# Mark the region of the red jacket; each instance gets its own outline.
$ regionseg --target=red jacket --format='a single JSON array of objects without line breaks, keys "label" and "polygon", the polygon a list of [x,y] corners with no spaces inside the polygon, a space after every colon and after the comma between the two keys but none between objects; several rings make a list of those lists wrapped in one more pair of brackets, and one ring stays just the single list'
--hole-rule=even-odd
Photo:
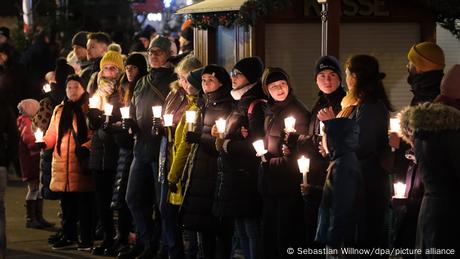
[{"label": "red jacket", "polygon": [[19,159],[21,167],[21,173],[23,181],[31,181],[39,179],[39,171],[40,155],[39,151],[32,151],[35,143],[35,137],[32,130],[32,122],[31,118],[26,115],[20,115],[17,120],[17,124],[20,135],[19,146]]}]

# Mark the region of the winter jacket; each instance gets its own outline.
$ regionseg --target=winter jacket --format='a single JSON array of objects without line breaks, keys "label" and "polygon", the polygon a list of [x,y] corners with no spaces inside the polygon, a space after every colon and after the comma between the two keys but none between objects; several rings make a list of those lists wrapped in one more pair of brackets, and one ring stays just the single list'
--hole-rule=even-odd
[{"label": "winter jacket", "polygon": [[100,58],[93,61],[89,61],[88,63],[89,63],[84,69],[83,66],[79,76],[82,78],[82,84],[85,89],[88,89],[89,84],[91,76],[96,72],[100,71],[100,62],[102,58]]},{"label": "winter jacket", "polygon": [[0,66],[0,93],[3,97],[2,99],[14,109],[13,111],[15,115],[17,115],[17,111],[16,107],[20,101],[29,97],[27,91],[30,87],[30,83],[27,77],[23,75],[26,75],[25,67],[21,64],[17,63],[13,60],[9,60],[4,66]]},{"label": "winter jacket", "polygon": [[133,118],[136,124],[136,138],[134,146],[134,155],[137,159],[147,163],[158,159],[160,143],[161,138],[151,134],[153,123],[153,117],[152,106],[163,106],[165,99],[168,94],[170,89],[169,87],[170,83],[176,80],[176,76],[171,68],[161,67],[163,68],[152,68],[148,74],[140,79],[139,80],[136,85],[130,107],[130,117]]},{"label": "winter jacket", "polygon": [[360,165],[357,157],[354,151],[358,147],[359,141],[359,128],[356,122],[352,120],[344,118],[338,118],[325,121],[325,129],[327,136],[327,144],[331,163],[328,169],[327,178],[324,187],[319,215],[317,236],[317,240],[332,248],[337,248],[341,246],[347,247],[357,244],[356,237],[359,223],[362,219],[362,197],[363,182]]},{"label": "winter jacket", "polygon": [[[416,157],[425,189],[418,220],[416,243],[416,247],[423,250],[433,248],[439,249],[446,248],[460,250],[460,238],[458,234],[460,230],[460,225],[456,208],[460,200],[460,168],[458,160],[460,141],[460,111],[454,108],[440,104],[425,103],[417,106],[408,108],[401,112],[401,126],[406,138],[412,139]],[[428,255],[426,254],[415,258],[439,258],[437,254]],[[413,137],[407,135],[407,129],[413,130]]]},{"label": "winter jacket", "polygon": [[[75,153],[76,144],[75,139],[70,130],[63,135],[61,145],[61,155],[58,154],[57,149],[54,150],[52,164],[52,177],[50,185],[50,190],[57,192],[87,192],[93,190],[93,184],[91,175],[82,174],[79,170],[79,163]],[[61,114],[63,109],[63,104],[59,104],[55,109],[48,129],[43,139],[46,145],[46,149],[52,149],[56,144],[58,137],[59,122],[61,118]],[[88,128],[88,141],[80,145],[89,149],[90,150],[92,133]],[[78,135],[76,116],[73,117],[73,127]]]},{"label": "winter jacket", "polygon": [[297,133],[303,135],[307,135],[308,127],[310,120],[310,113],[304,105],[294,95],[290,93],[284,101],[280,102],[270,102],[270,110],[265,120],[265,145],[268,152],[265,156],[267,159],[267,163],[263,163],[259,174],[258,185],[259,191],[263,197],[273,197],[300,196],[300,185],[302,181],[302,175],[298,172],[297,155],[293,152],[289,157],[283,156],[282,149],[285,134],[284,131],[285,126],[284,121],[285,117],[293,116],[296,120],[295,128]]},{"label": "winter jacket", "polygon": [[[252,143],[258,139],[262,139],[264,135],[264,115],[266,104],[266,97],[259,82],[247,92],[241,97],[232,113],[228,118],[227,123],[224,143],[224,151],[220,153],[219,160],[220,167],[217,177],[215,200],[213,207],[213,214],[219,217],[225,216],[236,217],[255,217],[260,215],[261,209],[261,200],[257,190],[257,179],[258,169],[260,162],[256,156]],[[245,139],[241,134],[241,127],[248,129],[249,135]]]},{"label": "winter jacket", "polygon": [[20,115],[17,120],[17,124],[20,135],[19,148],[19,159],[21,167],[21,173],[23,181],[34,181],[39,179],[40,153],[39,151],[34,151],[33,149],[35,142],[35,137],[32,128],[32,121],[30,117],[26,115]]},{"label": "winter jacket", "polygon": [[215,138],[211,136],[211,128],[219,118],[227,118],[234,106],[234,101],[230,94],[230,90],[223,86],[214,92],[205,94],[206,105],[202,110],[202,119],[198,130],[201,134],[200,141],[194,159],[193,167],[188,186],[185,191],[185,195],[182,207],[183,215],[183,224],[186,229],[201,231],[214,231],[216,226],[216,219],[212,213],[212,208],[216,184],[217,172],[217,162],[218,152],[215,145]]},{"label": "winter jacket", "polygon": [[18,150],[19,136],[17,128],[13,111],[5,101],[0,101],[0,163],[0,167],[8,167],[12,163],[16,161]]},{"label": "winter jacket", "polygon": [[[175,132],[174,140],[174,144],[172,148],[172,160],[171,164],[167,178],[168,182],[176,184],[178,191],[175,193],[170,192],[168,200],[171,204],[181,205],[183,201],[183,190],[185,187],[188,175],[184,173],[185,165],[193,144],[186,142],[186,135],[188,131],[185,114],[183,114],[180,120],[177,125]],[[188,103],[185,110],[188,111],[197,111],[197,117],[200,117],[200,109],[197,103],[198,96],[187,96]]]}]

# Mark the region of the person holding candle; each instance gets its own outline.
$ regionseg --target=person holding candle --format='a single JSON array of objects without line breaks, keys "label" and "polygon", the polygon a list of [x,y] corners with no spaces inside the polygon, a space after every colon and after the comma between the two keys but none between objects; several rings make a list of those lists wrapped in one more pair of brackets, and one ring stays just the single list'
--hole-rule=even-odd
[{"label": "person holding candle", "polygon": [[258,187],[263,200],[262,225],[262,232],[264,252],[262,258],[284,258],[287,247],[301,247],[305,240],[305,220],[303,212],[303,201],[299,186],[302,182],[302,176],[299,172],[297,162],[297,154],[292,154],[288,156],[283,155],[282,148],[285,137],[285,129],[284,118],[291,116],[296,119],[295,127],[296,133],[306,136],[310,119],[310,113],[304,105],[297,99],[289,82],[289,77],[283,69],[274,67],[266,68],[262,76],[262,84],[264,93],[268,96],[268,104],[269,108],[265,121],[265,144],[268,151],[265,155],[266,161],[261,164],[258,181]]},{"label": "person holding candle", "polygon": [[[176,128],[186,111],[189,101],[186,97],[187,75],[195,69],[202,67],[201,62],[191,54],[184,57],[174,69],[179,79],[171,83],[171,90],[167,96],[163,108],[165,116],[172,114],[173,118],[172,125],[165,127],[166,119],[163,124],[155,125],[159,120],[154,121],[154,127],[161,128],[162,136],[159,158],[159,177],[160,181],[156,181],[157,199],[161,216],[163,230],[162,240],[163,246],[160,253],[169,254],[169,258],[184,258],[184,252],[181,229],[178,214],[179,208],[178,204],[173,204],[168,201],[169,188],[168,173],[171,167],[173,156],[174,134]],[[177,190],[176,182],[171,184],[172,190]]]},{"label": "person holding candle", "polygon": [[307,243],[309,247],[314,247],[319,245],[314,240],[316,235],[318,211],[322,196],[322,192],[326,176],[326,172],[329,165],[329,159],[318,152],[318,148],[321,144],[322,135],[321,128],[321,123],[317,116],[319,111],[326,108],[331,109],[336,114],[340,112],[341,108],[340,102],[346,94],[342,86],[342,72],[339,61],[334,56],[324,56],[317,60],[315,67],[315,77],[317,86],[319,90],[318,99],[312,109],[312,115],[308,129],[308,134],[304,135],[300,135],[296,133],[287,134],[287,146],[286,153],[297,150],[298,153],[306,154],[310,159],[310,170],[308,174],[308,181],[307,185],[302,185],[301,188],[305,204],[304,208],[306,221],[306,225]]},{"label": "person holding candle", "polygon": [[39,186],[40,183],[39,178],[40,155],[39,151],[34,150],[35,141],[41,142],[43,139],[36,139],[34,136],[32,126],[32,119],[37,112],[40,106],[39,102],[33,99],[25,99],[19,103],[18,108],[20,115],[17,120],[18,129],[20,133],[19,152],[19,158],[21,169],[22,180],[26,182],[28,191],[26,197],[26,228],[39,228],[50,227],[54,225],[50,223],[43,218],[43,205],[42,198]]},{"label": "person holding candle", "polygon": [[[217,176],[216,192],[213,207],[213,212],[216,217],[227,217],[235,219],[235,225],[246,259],[253,259],[261,258],[262,254],[260,222],[261,210],[261,198],[257,191],[257,174],[260,161],[254,154],[252,143],[264,136],[264,128],[265,110],[267,101],[261,85],[261,78],[264,66],[259,57],[249,57],[239,61],[234,65],[231,75],[233,89],[230,93],[237,104],[234,108],[231,115],[225,120],[226,124],[223,133],[218,133],[214,126],[211,134],[216,138],[216,147],[220,152],[219,157],[223,172]],[[246,128],[250,135],[243,137],[241,133],[241,128]]]},{"label": "person holding candle", "polygon": [[[342,110],[337,117],[354,119],[360,127],[359,145],[356,151],[361,167],[364,183],[365,198],[364,202],[365,216],[363,223],[363,230],[359,245],[366,247],[388,247],[388,228],[387,216],[390,199],[389,177],[381,162],[385,154],[390,151],[388,140],[389,111],[393,110],[392,106],[386,94],[382,80],[386,74],[380,73],[378,60],[374,56],[364,55],[355,55],[346,61],[346,80],[349,91],[342,101]],[[318,118],[323,122],[336,117],[334,113],[326,108],[318,112]]]},{"label": "person holding candle", "polygon": [[[171,42],[166,37],[158,36],[151,41],[148,52],[148,62],[152,68],[147,75],[141,78],[137,83],[130,104],[130,119],[127,123],[135,134],[135,141],[133,151],[134,157],[129,176],[126,196],[126,200],[134,220],[138,233],[137,246],[126,252],[119,255],[119,258],[131,258],[138,255],[140,259],[153,257],[158,247],[158,236],[154,233],[159,231],[154,230],[154,222],[152,218],[156,195],[155,182],[158,181],[158,170],[159,166],[158,161],[161,137],[152,134],[153,119],[152,106],[163,106],[166,97],[170,90],[169,84],[177,79],[175,74],[167,60],[171,55]],[[156,220],[160,220],[157,216]]]},{"label": "person holding candle", "polygon": [[357,238],[358,234],[359,224],[363,217],[363,178],[361,174],[361,167],[355,151],[359,144],[359,128],[357,123],[353,120],[346,118],[338,118],[325,121],[325,137],[323,140],[324,149],[328,151],[328,157],[330,160],[330,165],[327,171],[327,175],[322,194],[322,199],[319,211],[318,224],[316,240],[333,249],[339,249],[342,247],[354,247],[358,242]]},{"label": "person holding candle", "polygon": [[424,103],[414,106],[405,108],[400,113],[401,127],[403,138],[413,147],[424,187],[424,193],[418,218],[415,248],[421,249],[424,253],[415,258],[440,258],[440,255],[426,253],[433,248],[460,250],[460,239],[457,233],[460,231],[460,225],[456,208],[460,199],[460,168],[458,160],[458,148],[460,144],[460,111],[454,107],[440,103]]},{"label": "person holding candle", "polygon": [[63,235],[61,239],[53,244],[52,249],[62,249],[74,246],[74,243],[77,239],[77,221],[80,221],[80,241],[77,248],[84,249],[91,248],[92,244],[91,221],[92,214],[90,212],[92,207],[93,181],[90,175],[83,174],[80,170],[79,161],[82,161],[89,156],[89,149],[91,145],[91,130],[87,127],[85,115],[88,105],[88,96],[81,83],[81,78],[76,75],[71,75],[67,78],[66,87],[66,96],[62,104],[58,105],[55,109],[42,143],[37,143],[36,146],[46,150],[54,148],[52,166],[52,175],[50,187],[52,191],[61,192],[61,198],[63,218]]},{"label": "person holding candle", "polygon": [[202,109],[201,119],[197,121],[197,128],[193,131],[188,131],[185,136],[186,140],[189,144],[199,144],[193,157],[187,158],[193,160],[193,167],[188,169],[190,173],[181,210],[183,212],[182,223],[186,229],[198,231],[202,236],[203,258],[230,258],[233,228],[233,220],[227,217],[221,218],[215,217],[212,212],[212,207],[215,193],[218,170],[217,160],[218,156],[218,151],[215,144],[215,139],[211,134],[211,129],[217,119],[222,118],[227,118],[233,109],[234,105],[234,101],[230,95],[231,85],[231,80],[229,75],[224,68],[216,65],[209,65],[204,68],[201,76],[205,105]]}]

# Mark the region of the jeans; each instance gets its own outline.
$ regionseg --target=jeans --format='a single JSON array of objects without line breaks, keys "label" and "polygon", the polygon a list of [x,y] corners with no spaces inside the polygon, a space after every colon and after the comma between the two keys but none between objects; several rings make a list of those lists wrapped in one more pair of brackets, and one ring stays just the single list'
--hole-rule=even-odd
[{"label": "jeans", "polygon": [[135,157],[132,163],[129,176],[126,195],[126,201],[136,226],[137,231],[139,235],[139,241],[144,247],[144,249],[149,249],[156,245],[154,231],[154,222],[152,218],[155,200],[155,176],[158,171],[158,161],[145,162]]},{"label": "jeans", "polygon": [[257,218],[236,218],[235,223],[236,231],[239,237],[241,246],[243,250],[246,259],[257,259],[261,258],[261,252],[260,254],[261,244],[261,237],[260,220]]},{"label": "jeans", "polygon": [[0,259],[5,258],[6,248],[6,232],[5,234],[6,229],[5,208],[4,198],[7,182],[7,175],[8,171],[6,167],[0,167]]}]

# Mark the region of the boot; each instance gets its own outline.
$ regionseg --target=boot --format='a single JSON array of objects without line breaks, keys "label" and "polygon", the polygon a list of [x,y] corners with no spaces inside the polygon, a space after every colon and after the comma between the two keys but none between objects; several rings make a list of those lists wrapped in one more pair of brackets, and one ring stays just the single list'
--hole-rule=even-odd
[{"label": "boot", "polygon": [[44,219],[43,214],[43,199],[38,199],[40,200],[36,200],[36,218],[39,223],[45,228],[49,228],[54,226],[56,224],[52,223],[51,223]]},{"label": "boot", "polygon": [[26,225],[25,223],[26,228],[31,228],[40,229],[44,226],[37,221],[36,214],[36,200],[26,200]]}]

